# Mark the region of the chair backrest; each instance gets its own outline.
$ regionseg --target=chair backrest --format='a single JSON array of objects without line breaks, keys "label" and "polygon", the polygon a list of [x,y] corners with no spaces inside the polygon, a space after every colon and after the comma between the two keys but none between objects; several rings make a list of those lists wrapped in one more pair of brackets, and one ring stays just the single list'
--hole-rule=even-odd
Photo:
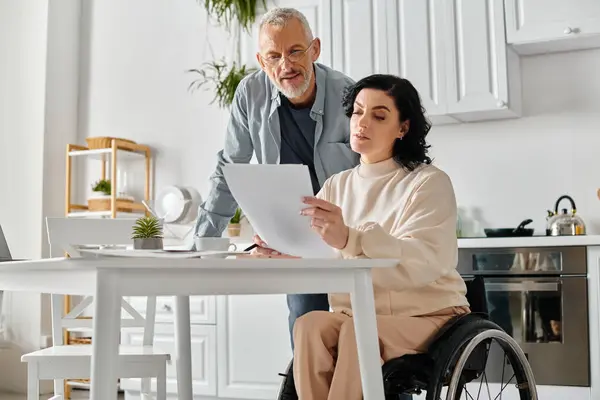
[{"label": "chair backrest", "polygon": [[[76,246],[81,245],[124,245],[132,243],[131,235],[135,219],[126,219],[56,218],[46,217],[48,239],[52,256],[63,256],[66,251],[72,259],[82,257]],[[53,339],[55,344],[62,344],[62,337],[61,333],[63,328],[92,328],[92,321],[88,318],[82,318],[81,314],[92,304],[93,297],[86,297],[63,317],[62,314],[63,304],[63,295],[52,295],[52,305]],[[146,304],[146,318],[142,317],[128,302],[122,301],[122,308],[133,318],[125,318],[121,320],[121,327],[144,327],[144,344],[152,344],[155,318],[156,296],[148,296]]]},{"label": "chair backrest", "polygon": [[0,261],[11,261],[12,257],[4,234],[1,225],[0,227]]},{"label": "chair backrest", "polygon": [[485,285],[484,280],[482,276],[476,276],[472,279],[465,279],[465,283],[467,287],[467,291],[466,296],[468,301],[469,301],[471,312],[478,313],[483,313],[488,314],[487,299],[485,289]]},{"label": "chair backrest", "polygon": [[47,217],[46,220],[48,239],[50,246],[52,256],[59,256],[62,252],[66,252],[72,257],[81,257],[76,247],[78,245],[124,245],[132,243],[131,235],[133,226],[136,220],[132,218],[113,219],[101,218],[59,218]]}]

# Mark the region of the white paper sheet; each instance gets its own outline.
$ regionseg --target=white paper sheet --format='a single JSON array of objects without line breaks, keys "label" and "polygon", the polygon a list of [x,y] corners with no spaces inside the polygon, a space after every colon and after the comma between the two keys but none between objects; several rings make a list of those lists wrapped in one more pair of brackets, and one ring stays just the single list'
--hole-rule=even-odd
[{"label": "white paper sheet", "polygon": [[236,251],[202,251],[198,252],[194,251],[153,250],[116,249],[80,249],[81,256],[90,256],[94,257],[98,256],[103,257],[119,257],[142,258],[155,258],[178,259],[198,258],[209,257],[215,257],[224,258],[228,256],[234,256],[248,254],[248,252]]},{"label": "white paper sheet", "polygon": [[313,192],[308,167],[303,165],[233,164],[226,164],[223,169],[226,180],[231,192],[257,234],[272,248],[282,253],[305,258],[334,258],[336,254],[335,250],[325,243],[317,233],[310,227],[310,217],[300,215],[300,211],[308,206],[301,201],[304,196],[313,196]]}]

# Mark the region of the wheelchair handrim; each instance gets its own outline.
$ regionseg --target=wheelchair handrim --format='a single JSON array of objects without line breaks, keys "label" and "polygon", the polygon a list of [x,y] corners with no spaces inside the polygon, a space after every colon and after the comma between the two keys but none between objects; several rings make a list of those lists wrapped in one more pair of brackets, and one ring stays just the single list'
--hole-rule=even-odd
[{"label": "wheelchair handrim", "polygon": [[515,354],[523,367],[523,371],[528,382],[531,395],[531,400],[538,400],[537,391],[534,377],[530,366],[524,353],[516,341],[509,335],[503,331],[494,329],[488,329],[474,336],[465,347],[455,366],[448,389],[448,396],[445,400],[459,400],[454,398],[459,385],[462,371],[471,353],[479,344],[488,339],[495,339],[502,343],[509,346]]}]

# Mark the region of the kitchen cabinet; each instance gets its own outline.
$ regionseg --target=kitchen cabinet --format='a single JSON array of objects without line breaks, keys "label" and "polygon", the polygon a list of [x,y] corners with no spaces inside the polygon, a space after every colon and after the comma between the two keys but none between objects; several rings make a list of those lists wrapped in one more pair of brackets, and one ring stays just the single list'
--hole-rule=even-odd
[{"label": "kitchen cabinet", "polygon": [[514,45],[519,53],[528,54],[579,49],[596,47],[600,47],[600,3],[596,0],[505,0],[507,42]]},{"label": "kitchen cabinet", "polygon": [[331,43],[323,42],[323,46],[332,48],[332,57],[331,68],[342,71],[356,81],[366,76],[376,73],[383,73],[387,71],[387,51],[386,10],[384,1],[346,0],[334,0],[329,2],[331,9]]},{"label": "kitchen cabinet", "polygon": [[459,1],[445,2],[445,37],[451,38],[445,42],[445,66],[447,89],[447,112],[463,121],[470,121],[520,116],[521,108],[520,61],[513,50],[507,47],[505,39],[504,13],[502,0],[465,0]]},{"label": "kitchen cabinet", "polygon": [[[280,0],[276,5],[296,7],[306,15],[315,35],[321,38],[322,50],[319,62],[343,72],[355,80],[374,73],[390,73],[404,77],[411,81],[421,95],[424,107],[433,123],[448,123],[514,117],[520,115],[520,65],[518,57],[505,43],[504,12],[502,0],[466,0],[459,2],[424,0],[308,0],[301,2],[294,0]],[[242,32],[239,37],[240,61],[257,67],[256,57],[258,32],[258,21],[249,35]]]},{"label": "kitchen cabinet", "polygon": [[[192,353],[193,396],[204,399],[209,398],[266,399],[276,399],[281,379],[278,374],[284,371],[292,356],[288,326],[288,311],[285,295],[234,295],[230,296],[193,296],[190,301]],[[161,308],[168,309],[173,301],[173,297],[158,297],[157,302],[157,319],[154,342],[157,348],[175,355],[173,316],[170,311],[161,312]],[[125,391],[127,400],[139,398],[140,379],[123,379],[121,386]],[[175,363],[172,362],[167,371],[167,390],[170,397],[176,398],[177,391]],[[123,334],[122,343],[137,345],[142,343],[143,331],[139,329],[128,329]],[[125,299],[140,313],[144,309],[143,298],[130,297]],[[153,380],[153,392],[157,388]],[[216,305],[216,309],[211,309],[211,305]],[[216,315],[216,320],[211,319]]]},{"label": "kitchen cabinet", "polygon": [[447,75],[444,56],[446,43],[445,14],[443,3],[423,0],[386,0],[386,33],[381,39],[385,42],[387,47],[386,72],[401,76],[411,81],[420,94],[422,103],[433,123],[451,123],[457,121],[448,115],[447,86]]},{"label": "kitchen cabinet", "polygon": [[505,43],[504,15],[502,0],[464,0],[459,2],[426,0],[386,0],[387,50],[387,72],[399,75],[410,80],[420,93],[424,107],[433,123],[445,123],[516,117],[520,115],[520,65],[518,57]]},{"label": "kitchen cabinet", "polygon": [[284,372],[292,356],[288,325],[288,309],[285,295],[234,295],[232,296],[218,296],[217,301],[217,325],[218,389],[219,397],[245,399],[276,399],[281,381],[279,373]]}]

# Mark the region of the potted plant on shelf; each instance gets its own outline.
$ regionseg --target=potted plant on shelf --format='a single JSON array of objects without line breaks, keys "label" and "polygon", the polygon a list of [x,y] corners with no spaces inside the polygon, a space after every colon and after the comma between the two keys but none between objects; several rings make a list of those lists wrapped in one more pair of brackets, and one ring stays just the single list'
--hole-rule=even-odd
[{"label": "potted plant on shelf", "polygon": [[92,196],[88,198],[87,202],[89,211],[105,211],[111,209],[111,192],[112,188],[110,180],[106,179],[100,179],[91,185],[92,192]]},{"label": "potted plant on shelf", "polygon": [[145,216],[136,220],[136,222],[133,228],[133,233],[132,238],[134,241],[134,249],[153,250],[159,250],[163,249],[163,242],[162,227],[160,222],[155,216]]},{"label": "potted plant on shelf", "polygon": [[229,224],[228,225],[228,233],[230,237],[233,237],[240,236],[241,230],[241,224],[242,212],[240,208],[237,208],[234,215],[230,220]]},{"label": "potted plant on shelf", "polygon": [[[92,195],[88,199],[88,211],[106,211],[111,210],[111,201],[112,185],[110,179],[100,179],[91,185]],[[116,207],[118,211],[127,212],[131,212],[132,210],[133,199],[128,197],[118,196],[117,199],[117,203]]]},{"label": "potted plant on shelf", "polygon": [[96,181],[97,182],[92,185],[92,191],[95,197],[106,197],[111,195],[111,184],[110,180],[104,179],[103,179]]}]

